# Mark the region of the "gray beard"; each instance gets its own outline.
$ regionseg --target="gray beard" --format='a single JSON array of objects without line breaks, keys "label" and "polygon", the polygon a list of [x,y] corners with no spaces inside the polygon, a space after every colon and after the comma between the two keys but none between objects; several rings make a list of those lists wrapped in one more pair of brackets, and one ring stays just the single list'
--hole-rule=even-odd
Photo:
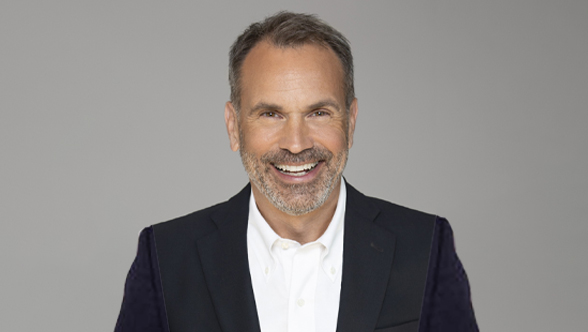
[{"label": "gray beard", "polygon": [[[298,216],[314,211],[324,204],[338,183],[340,179],[348,158],[348,150],[342,151],[336,156],[324,148],[315,148],[307,150],[295,155],[284,150],[277,152],[269,152],[265,154],[257,161],[255,155],[246,151],[242,148],[240,153],[244,167],[249,176],[250,180],[263,195],[279,210],[289,215]],[[311,160],[324,160],[323,166],[327,168],[319,171],[324,173],[310,183],[286,185],[277,181],[269,172],[273,172],[271,163],[275,164],[291,162],[303,162]]]}]

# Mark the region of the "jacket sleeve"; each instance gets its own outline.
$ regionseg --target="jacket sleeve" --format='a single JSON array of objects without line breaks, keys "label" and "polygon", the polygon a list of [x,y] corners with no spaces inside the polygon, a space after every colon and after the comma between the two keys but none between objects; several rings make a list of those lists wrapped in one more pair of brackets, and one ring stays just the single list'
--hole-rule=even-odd
[{"label": "jacket sleeve", "polygon": [[475,332],[479,331],[472,306],[469,283],[464,269],[456,253],[454,244],[453,233],[449,224],[446,219],[437,217],[433,238],[426,286],[419,332]]},{"label": "jacket sleeve", "polygon": [[115,328],[114,332],[169,332],[160,277],[155,244],[152,227],[147,227],[140,232],[137,254],[132,264],[126,280],[121,308]]}]

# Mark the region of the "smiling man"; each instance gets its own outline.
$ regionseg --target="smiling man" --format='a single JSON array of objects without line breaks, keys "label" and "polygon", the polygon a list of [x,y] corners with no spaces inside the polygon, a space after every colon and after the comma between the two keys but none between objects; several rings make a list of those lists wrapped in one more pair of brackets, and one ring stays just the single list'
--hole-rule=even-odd
[{"label": "smiling man", "polygon": [[239,112],[231,101],[225,107],[225,116],[232,150],[239,150],[246,170],[253,185],[252,190],[257,206],[272,229],[283,237],[297,241],[302,244],[316,240],[327,228],[337,205],[341,177],[351,145],[357,112],[357,102],[354,98],[347,106],[345,92],[341,84],[344,74],[339,61],[333,51],[325,46],[310,44],[293,47],[277,47],[266,41],[260,41],[249,53],[241,67]]},{"label": "smiling man", "polygon": [[282,12],[251,25],[233,44],[230,54],[229,78],[232,100],[225,105],[225,118],[231,149],[239,152],[251,183],[227,202],[177,219],[147,227],[140,235],[138,252],[128,276],[116,331],[248,331],[333,332],[384,331],[388,332],[427,331],[477,331],[465,273],[455,253],[451,229],[444,219],[365,196],[344,181],[342,175],[352,143],[358,111],[353,85],[353,60],[348,42],[338,31],[311,15]]}]

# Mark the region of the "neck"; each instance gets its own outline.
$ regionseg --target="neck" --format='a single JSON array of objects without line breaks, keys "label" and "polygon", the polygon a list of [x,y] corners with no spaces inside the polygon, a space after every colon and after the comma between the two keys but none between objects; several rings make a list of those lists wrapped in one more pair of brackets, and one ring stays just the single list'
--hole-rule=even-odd
[{"label": "neck", "polygon": [[303,244],[315,241],[325,232],[331,221],[337,206],[340,191],[341,181],[340,179],[337,184],[325,202],[317,209],[305,214],[297,216],[290,215],[277,209],[257,188],[254,184],[251,185],[253,194],[258,208],[261,214],[269,225],[280,237],[293,240]]}]

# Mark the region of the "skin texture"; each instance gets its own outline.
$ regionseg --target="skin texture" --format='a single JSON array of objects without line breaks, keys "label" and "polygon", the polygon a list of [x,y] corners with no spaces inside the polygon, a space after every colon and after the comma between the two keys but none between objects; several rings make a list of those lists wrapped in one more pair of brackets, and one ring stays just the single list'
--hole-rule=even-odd
[{"label": "skin texture", "polygon": [[[297,241],[302,244],[314,241],[324,233],[335,211],[339,195],[340,179],[352,144],[357,112],[357,99],[352,100],[348,113],[345,109],[345,97],[343,87],[343,71],[339,60],[331,49],[311,44],[295,47],[278,48],[264,41],[254,47],[246,57],[242,69],[241,110],[237,113],[231,102],[227,102],[225,109],[225,118],[232,151],[240,151],[243,163],[252,183],[252,191],[261,214],[279,236]],[[320,163],[305,176],[297,177],[279,172],[274,165],[298,166],[316,162]]]}]

